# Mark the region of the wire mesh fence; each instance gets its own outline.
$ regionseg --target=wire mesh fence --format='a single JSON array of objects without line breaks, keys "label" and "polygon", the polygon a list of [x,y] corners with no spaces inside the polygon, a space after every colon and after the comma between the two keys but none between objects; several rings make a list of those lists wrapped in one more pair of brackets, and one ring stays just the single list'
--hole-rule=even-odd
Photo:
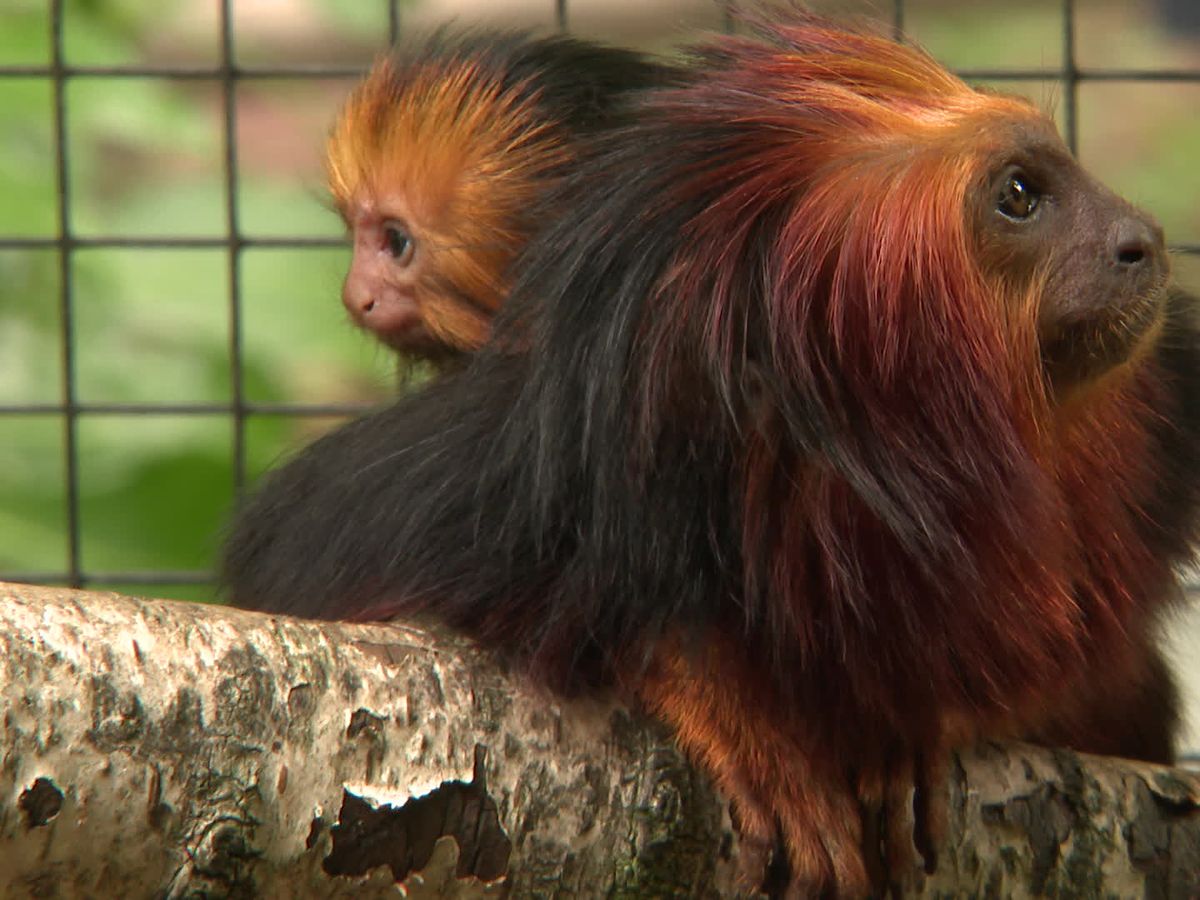
[{"label": "wire mesh fence", "polygon": [[[172,586],[205,585],[212,577],[206,566],[179,568],[158,564],[152,556],[133,566],[92,565],[85,552],[83,489],[87,479],[102,477],[88,470],[83,425],[107,421],[111,427],[128,429],[130,441],[139,440],[136,422],[155,418],[194,419],[227,432],[228,496],[213,500],[225,508],[252,476],[246,446],[255,422],[270,417],[333,417],[351,415],[368,405],[357,401],[262,400],[248,390],[247,342],[254,337],[245,302],[251,254],[262,251],[313,252],[343,248],[346,242],[336,235],[266,235],[248,221],[242,200],[243,146],[245,89],[264,82],[327,86],[334,82],[350,83],[365,70],[362,64],[250,64],[238,54],[238,18],[235,0],[220,0],[216,25],[218,48],[215,61],[196,64],[82,64],[70,58],[65,34],[72,5],[66,0],[50,0],[47,10],[48,61],[0,64],[0,87],[19,83],[49,90],[53,215],[45,233],[0,233],[0,253],[48,253],[54,260],[57,359],[53,376],[58,396],[12,390],[0,396],[0,423],[29,422],[58,430],[55,465],[61,473],[61,490],[51,532],[61,551],[61,564],[39,565],[14,555],[0,556],[0,579],[86,586],[151,586],[168,595]],[[221,361],[224,399],[108,402],[89,388],[89,373],[80,358],[96,351],[80,334],[80,317],[90,315],[77,275],[93,253],[160,251],[216,254],[227,299],[222,308],[226,338]],[[88,101],[87,89],[169,81],[209,92],[219,124],[219,208],[203,234],[176,227],[155,234],[152,227],[133,235],[105,229],[102,224],[81,227],[76,195],[82,175],[73,155],[80,150],[73,133],[72,110]],[[1049,85],[1055,89],[1063,134],[1073,150],[1078,148],[1082,114],[1109,115],[1103,108],[1089,109],[1086,91],[1098,83],[1200,86],[1200,66],[1122,67],[1079,63],[1077,48],[1078,13],[1073,0],[1063,0],[1056,13],[1061,24],[1060,60],[1047,66],[959,67],[959,74],[974,82]],[[403,32],[407,7],[397,0],[379,0],[386,29],[378,43],[395,41]],[[889,17],[898,36],[907,29],[914,0],[895,0],[878,11]],[[571,30],[573,9],[569,0],[545,0],[556,28]],[[1200,240],[1191,234],[1171,246],[1179,256],[1200,259]],[[20,515],[12,514],[7,527],[21,529]],[[734,23],[726,7],[722,20],[729,29]],[[104,177],[104,166],[90,166],[95,177]],[[121,502],[118,494],[108,494],[108,503]],[[0,528],[5,499],[0,496]]]}]

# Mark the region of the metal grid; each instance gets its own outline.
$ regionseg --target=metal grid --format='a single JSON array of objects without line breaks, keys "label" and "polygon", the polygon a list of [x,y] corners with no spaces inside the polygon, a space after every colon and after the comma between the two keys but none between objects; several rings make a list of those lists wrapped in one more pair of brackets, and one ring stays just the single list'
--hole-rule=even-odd
[{"label": "metal grid", "polygon": [[[118,571],[85,570],[81,562],[80,491],[78,423],[81,415],[195,416],[227,417],[233,422],[232,455],[234,488],[240,491],[246,479],[246,421],[256,415],[324,416],[352,414],[363,410],[361,405],[263,404],[248,401],[243,390],[242,251],[251,248],[323,248],[344,246],[340,238],[254,237],[243,233],[238,214],[238,147],[236,121],[239,84],[256,79],[326,79],[361,75],[361,67],[331,66],[246,66],[236,63],[233,0],[219,0],[220,51],[218,65],[197,67],[81,66],[68,64],[64,52],[64,4],[68,0],[49,0],[51,64],[0,66],[0,79],[43,78],[53,85],[53,132],[58,232],[52,237],[0,237],[0,250],[56,249],[58,258],[62,399],[56,404],[0,405],[0,416],[60,415],[64,432],[66,567],[61,571],[0,571],[0,580],[69,584],[75,586],[102,583],[199,585],[212,580],[209,572],[152,570]],[[133,78],[201,81],[220,84],[222,92],[225,225],[222,237],[165,237],[79,236],[73,233],[67,130],[67,84],[76,81]],[[222,403],[144,404],[82,403],[77,397],[72,254],[91,248],[225,249],[228,256],[230,401]],[[1077,150],[1078,88],[1084,82],[1184,82],[1200,84],[1200,70],[1080,68],[1076,63],[1075,0],[1061,0],[1063,63],[1058,68],[961,70],[957,73],[970,80],[1058,82],[1061,86],[1065,138],[1072,151]],[[386,4],[389,40],[394,41],[400,32],[399,0],[377,0]],[[891,0],[891,18],[897,37],[905,27],[906,0]],[[569,0],[545,0],[553,4],[555,19],[560,30],[569,29]],[[1200,255],[1200,243],[1173,244],[1172,251]],[[726,28],[733,28],[728,5],[724,17]]]}]

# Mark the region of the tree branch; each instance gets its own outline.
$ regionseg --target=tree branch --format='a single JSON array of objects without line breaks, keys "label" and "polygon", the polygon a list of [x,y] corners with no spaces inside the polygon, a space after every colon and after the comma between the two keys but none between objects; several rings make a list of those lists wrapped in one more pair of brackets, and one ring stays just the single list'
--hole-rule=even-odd
[{"label": "tree branch", "polygon": [[[668,734],[609,699],[565,704],[502,673],[492,660],[459,639],[412,627],[309,623],[222,608],[0,584],[0,708],[0,892],[1,896],[395,897],[400,882],[412,897],[550,896],[562,892],[578,897],[730,897],[737,845],[724,804],[674,749]],[[905,885],[905,894],[1189,897],[1200,893],[1200,791],[1196,777],[1183,771],[1006,744],[962,756],[950,779],[951,829],[934,876]]]}]

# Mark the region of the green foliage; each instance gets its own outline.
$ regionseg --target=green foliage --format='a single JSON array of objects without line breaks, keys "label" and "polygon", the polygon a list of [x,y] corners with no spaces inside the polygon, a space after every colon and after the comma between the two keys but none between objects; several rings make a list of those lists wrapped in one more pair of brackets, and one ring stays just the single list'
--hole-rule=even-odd
[{"label": "green foliage", "polygon": [[4,27],[0,29],[0,65],[35,65],[48,63],[51,55],[49,16],[49,4],[44,0],[6,0],[4,12]]},{"label": "green foliage", "polygon": [[48,236],[53,234],[56,226],[56,204],[52,112],[52,91],[49,83],[41,79],[21,79],[0,81],[0,110],[4,111],[0,124],[0,198],[0,235]]}]

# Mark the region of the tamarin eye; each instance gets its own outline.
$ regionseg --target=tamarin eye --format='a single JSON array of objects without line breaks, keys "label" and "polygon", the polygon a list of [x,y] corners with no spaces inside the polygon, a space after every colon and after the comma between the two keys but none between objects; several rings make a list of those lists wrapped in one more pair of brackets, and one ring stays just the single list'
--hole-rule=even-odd
[{"label": "tamarin eye", "polygon": [[997,203],[997,210],[1006,217],[1015,220],[1023,220],[1029,218],[1039,206],[1040,196],[1030,187],[1021,173],[1014,173],[1006,178],[999,195]]},{"label": "tamarin eye", "polygon": [[399,265],[406,265],[411,261],[415,248],[414,242],[403,226],[397,223],[387,223],[384,227],[384,239],[386,250]]}]

